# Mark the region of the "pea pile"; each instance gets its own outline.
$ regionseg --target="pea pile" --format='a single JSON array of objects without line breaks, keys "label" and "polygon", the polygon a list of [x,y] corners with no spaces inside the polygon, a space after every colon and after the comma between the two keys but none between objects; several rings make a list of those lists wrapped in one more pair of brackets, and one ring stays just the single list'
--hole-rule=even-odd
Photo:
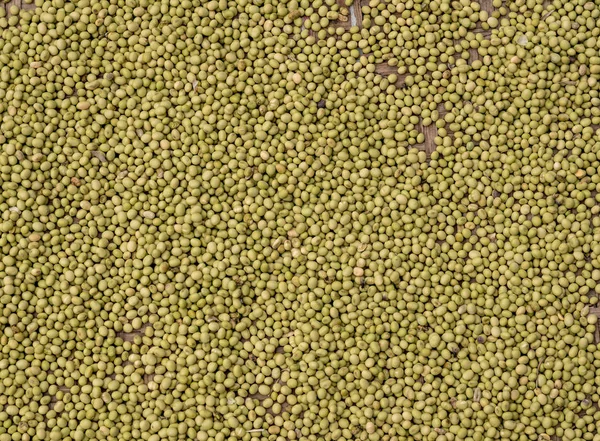
[{"label": "pea pile", "polygon": [[596,341],[595,290],[600,277],[600,0],[494,0],[490,9],[470,0],[364,0],[359,4],[320,0],[36,0],[36,10],[0,10],[0,441],[260,441],[526,441],[600,441],[600,347]]}]

